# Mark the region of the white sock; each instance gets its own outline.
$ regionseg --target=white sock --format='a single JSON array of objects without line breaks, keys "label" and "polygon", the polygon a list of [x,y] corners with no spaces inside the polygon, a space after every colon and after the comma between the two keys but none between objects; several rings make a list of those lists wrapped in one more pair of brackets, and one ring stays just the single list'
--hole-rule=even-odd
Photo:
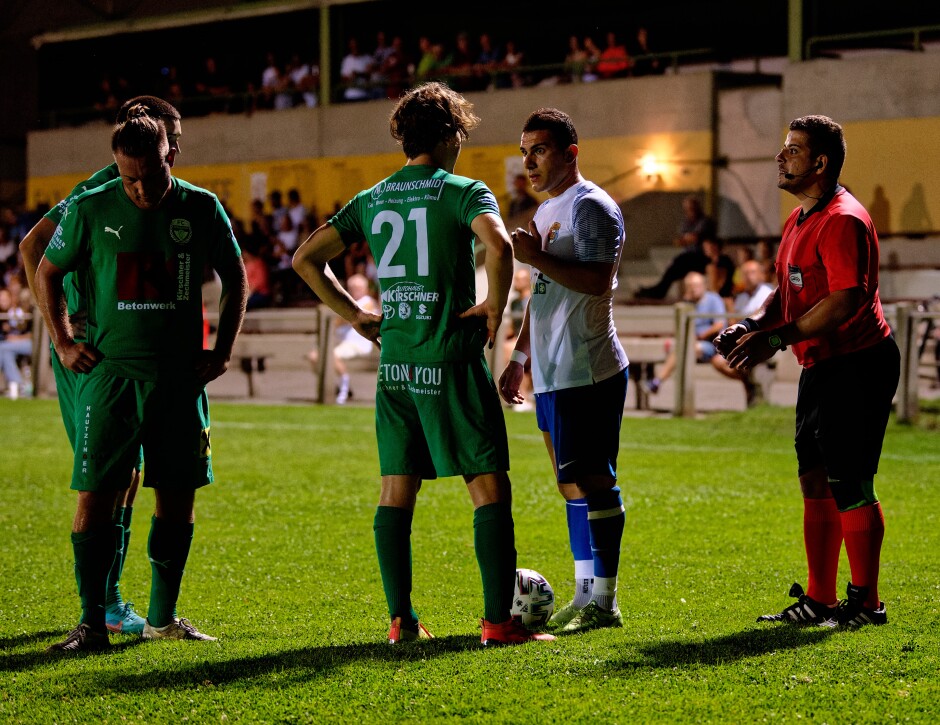
[{"label": "white sock", "polygon": [[8,386],[8,397],[14,400],[19,397],[19,383],[15,382],[10,382]]},{"label": "white sock", "polygon": [[593,573],[594,563],[592,558],[587,560],[575,560],[575,593],[573,599],[574,607],[581,608],[591,601],[594,578]]},{"label": "white sock", "polygon": [[608,611],[613,611],[617,606],[616,596],[617,582],[616,577],[612,578],[598,577],[595,576],[592,598],[598,605],[601,608]]}]

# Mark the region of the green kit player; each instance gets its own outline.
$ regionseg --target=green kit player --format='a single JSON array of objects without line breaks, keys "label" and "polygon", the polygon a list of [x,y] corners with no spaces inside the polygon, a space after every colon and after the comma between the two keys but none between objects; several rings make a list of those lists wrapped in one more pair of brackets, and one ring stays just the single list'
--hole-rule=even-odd
[{"label": "green kit player", "polygon": [[[36,295],[61,365],[79,374],[74,407],[75,444],[72,488],[79,491],[72,540],[82,613],[80,623],[50,651],[73,652],[108,648],[105,613],[107,581],[116,553],[112,516],[142,446],[147,462],[143,484],[154,488],[156,503],[148,544],[152,573],[151,594],[143,638],[212,639],[175,614],[180,586],[193,535],[195,490],[213,481],[209,440],[209,413],[205,385],[225,371],[244,315],[247,287],[243,264],[226,215],[215,195],[170,176],[170,150],[164,126],[147,116],[143,106],[134,106],[112,135],[112,148],[121,177],[86,192],[72,202],[50,242],[35,276]],[[214,267],[223,283],[216,347],[203,350],[201,280],[204,267]],[[74,272],[88,304],[85,340],[77,341],[69,321],[62,279]]]},{"label": "green kit player", "polygon": [[[146,621],[123,599],[120,589],[120,580],[130,540],[130,526],[142,463],[142,454],[131,471],[130,481],[115,509],[114,522],[117,551],[108,579],[106,609],[106,624],[110,631],[141,635]],[[120,176],[116,163],[112,162],[76,186],[67,197],[50,209],[21,241],[20,246],[28,281],[35,299],[34,277],[43,255],[58,225],[68,213],[69,206],[81,193],[99,186]],[[172,167],[180,151],[179,140],[182,133],[180,113],[173,105],[155,96],[138,96],[124,103],[117,113],[116,124],[125,123],[130,107],[142,106],[148,115],[164,125],[170,149],[166,161]],[[75,395],[80,375],[64,367],[54,353],[51,357],[58,401],[69,442],[75,451]],[[86,302],[84,298],[83,289],[76,276],[70,273],[63,279],[69,319],[76,339],[85,340]]]},{"label": "green kit player", "polygon": [[[377,554],[391,620],[388,640],[392,643],[431,637],[412,606],[411,524],[421,480],[462,475],[474,506],[474,542],[483,582],[484,608],[482,642],[491,646],[554,638],[531,632],[510,615],[516,564],[507,438],[500,400],[484,357],[484,344],[493,342],[507,302],[513,267],[512,247],[493,194],[483,183],[452,174],[463,142],[479,121],[467,100],[441,83],[427,83],[404,94],[391,115],[391,134],[401,144],[408,161],[401,170],[361,193],[307,239],[294,255],[294,268],[320,299],[366,337],[382,345],[376,395],[376,427],[382,482],[374,526]],[[327,262],[364,237],[377,263],[383,310],[381,315],[362,310],[332,274]],[[486,247],[487,298],[476,305],[474,239]]]}]

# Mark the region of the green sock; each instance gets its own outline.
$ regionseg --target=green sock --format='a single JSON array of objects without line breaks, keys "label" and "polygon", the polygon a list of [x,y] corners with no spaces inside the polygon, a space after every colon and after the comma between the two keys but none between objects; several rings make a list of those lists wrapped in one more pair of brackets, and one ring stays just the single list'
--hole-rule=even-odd
[{"label": "green sock", "polygon": [[107,576],[114,560],[115,540],[112,524],[84,532],[72,533],[71,538],[75,563],[75,575],[82,609],[81,622],[100,632],[105,632],[105,608]]},{"label": "green sock", "polygon": [[516,565],[516,553],[514,541],[514,526],[510,504],[499,502],[478,507],[474,512],[474,544],[482,579],[485,619],[492,623],[500,623],[509,619],[513,596]]},{"label": "green sock", "polygon": [[413,511],[396,507],[378,506],[374,518],[374,528],[375,542],[381,576],[391,618],[400,617],[405,628],[417,630],[418,616],[411,603],[412,579],[411,529]]},{"label": "green sock", "polygon": [[116,553],[114,562],[108,576],[106,605],[109,609],[123,607],[124,602],[120,592],[120,584],[130,538],[130,525],[133,509],[132,507],[118,507],[113,518],[116,544]]},{"label": "green sock", "polygon": [[176,618],[176,606],[179,595],[183,574],[193,538],[194,523],[178,524],[165,521],[153,516],[148,544],[148,550],[152,572],[151,593],[147,619],[153,627],[164,627]]}]

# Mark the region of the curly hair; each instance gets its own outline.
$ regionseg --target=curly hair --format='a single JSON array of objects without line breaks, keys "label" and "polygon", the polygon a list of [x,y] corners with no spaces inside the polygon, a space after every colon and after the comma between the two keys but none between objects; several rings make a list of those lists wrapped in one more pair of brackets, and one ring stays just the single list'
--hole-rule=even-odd
[{"label": "curly hair", "polygon": [[808,115],[791,120],[788,129],[792,131],[803,131],[806,135],[811,159],[815,159],[822,154],[828,158],[827,173],[833,179],[839,179],[846,155],[846,143],[841,125],[825,115]]},{"label": "curly hair", "polygon": [[439,143],[451,140],[456,133],[462,141],[467,139],[471,130],[479,124],[480,120],[472,111],[473,104],[441,82],[430,82],[418,86],[406,92],[399,101],[390,117],[390,131],[393,138],[401,145],[406,156],[410,159],[422,154],[432,152]]}]

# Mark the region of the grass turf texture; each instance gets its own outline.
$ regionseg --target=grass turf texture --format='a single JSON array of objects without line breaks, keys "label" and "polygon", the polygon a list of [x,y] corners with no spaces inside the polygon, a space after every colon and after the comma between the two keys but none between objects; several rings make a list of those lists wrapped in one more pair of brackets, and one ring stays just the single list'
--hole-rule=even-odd
[{"label": "grass turf texture", "polygon": [[[937,526],[940,507],[940,453],[936,431],[890,424],[877,485],[888,518],[881,583],[890,623],[849,632],[756,624],[755,616],[784,608],[790,583],[805,580],[799,496],[792,442],[792,409],[768,407],[695,419],[624,419],[620,465],[627,515],[618,595],[626,626],[493,651],[481,649],[477,621],[483,611],[480,580],[473,551],[471,504],[460,479],[425,482],[414,521],[415,604],[437,640],[392,647],[384,643],[388,620],[373,547],[372,520],[379,487],[372,410],[365,409],[214,404],[212,438],[217,483],[198,493],[196,534],[183,585],[179,611],[219,642],[150,642],[112,635],[113,652],[67,658],[51,657],[42,651],[77,622],[78,603],[68,534],[76,496],[67,489],[68,447],[55,401],[2,401],[0,414],[7,431],[2,455],[0,525],[0,722],[425,722],[458,719],[481,722],[789,722],[838,723],[933,722],[940,707]],[[571,595],[572,570],[563,509],[532,414],[509,414],[518,564],[548,577],[561,604]],[[154,494],[141,488],[136,505],[122,591],[145,614],[151,576],[145,550]],[[839,588],[843,590],[850,573],[843,553]]]}]

